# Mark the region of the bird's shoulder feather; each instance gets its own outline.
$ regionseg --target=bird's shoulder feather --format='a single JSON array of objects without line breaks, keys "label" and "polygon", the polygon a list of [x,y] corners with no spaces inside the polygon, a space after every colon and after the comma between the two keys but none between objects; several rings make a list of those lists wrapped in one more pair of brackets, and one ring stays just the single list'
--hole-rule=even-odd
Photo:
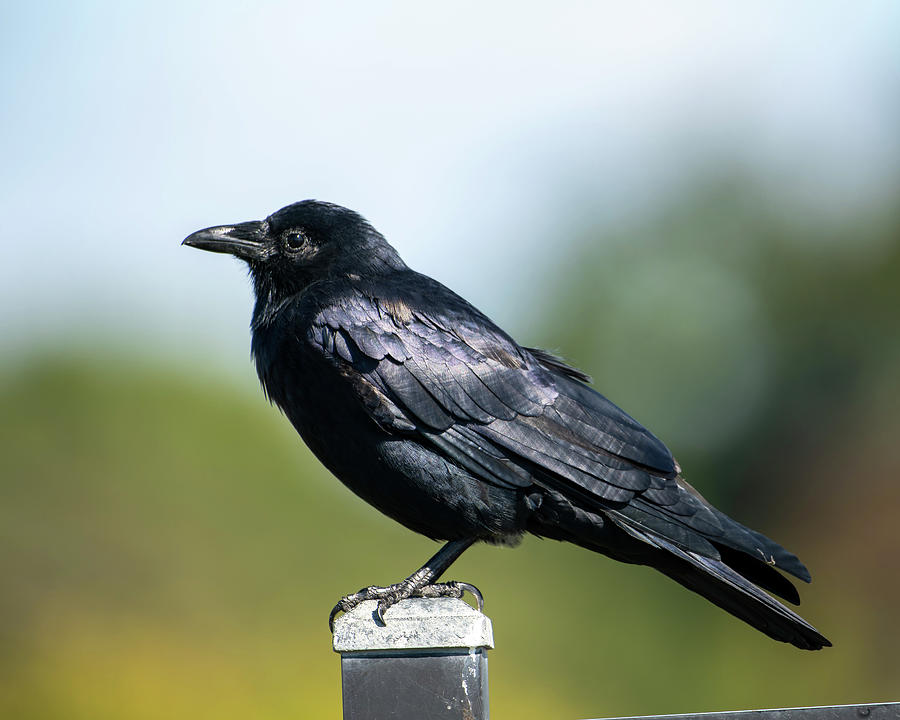
[{"label": "bird's shoulder feather", "polygon": [[512,452],[513,446],[533,453],[547,451],[550,457],[531,458],[545,463],[565,452],[568,464],[572,452],[590,457],[590,463],[599,455],[607,468],[625,473],[651,469],[673,476],[677,466],[663,444],[622,410],[582,382],[585,376],[550,354],[524,348],[468,302],[430,278],[408,271],[379,283],[346,283],[339,292],[331,292],[309,327],[311,341],[336,362],[348,364],[369,379],[422,432],[452,434],[474,430]]}]

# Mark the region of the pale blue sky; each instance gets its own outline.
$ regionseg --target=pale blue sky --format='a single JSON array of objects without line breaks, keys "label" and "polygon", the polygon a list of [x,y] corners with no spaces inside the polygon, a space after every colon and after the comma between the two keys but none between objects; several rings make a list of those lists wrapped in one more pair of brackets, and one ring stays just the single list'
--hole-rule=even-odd
[{"label": "pale blue sky", "polygon": [[0,327],[6,349],[88,334],[115,336],[225,357],[229,365],[247,364],[249,287],[238,263],[178,246],[184,235],[205,225],[259,218],[289,202],[314,196],[362,211],[394,243],[411,266],[440,278],[507,325],[525,326],[517,308],[556,251],[554,233],[568,213],[593,212],[613,225],[639,215],[712,157],[731,157],[754,170],[775,195],[840,210],[877,197],[896,176],[900,154],[900,7],[895,3],[455,3],[439,7],[421,3],[6,3],[0,13],[0,93],[0,210],[5,261],[0,266]]}]

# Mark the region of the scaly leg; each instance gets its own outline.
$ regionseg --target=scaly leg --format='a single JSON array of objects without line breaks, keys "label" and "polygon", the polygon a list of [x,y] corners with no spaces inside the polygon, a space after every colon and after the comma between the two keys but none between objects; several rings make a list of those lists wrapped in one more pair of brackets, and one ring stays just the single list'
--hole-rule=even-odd
[{"label": "scaly leg", "polygon": [[478,589],[467,583],[453,582],[437,584],[433,583],[464,551],[474,543],[474,539],[449,541],[419,569],[401,582],[386,587],[370,586],[342,598],[332,610],[329,617],[329,626],[333,632],[334,620],[338,613],[348,612],[365,600],[378,600],[375,615],[380,624],[384,624],[384,611],[401,600],[411,597],[461,597],[466,590],[470,592],[477,598],[479,610],[483,608],[483,597]]}]

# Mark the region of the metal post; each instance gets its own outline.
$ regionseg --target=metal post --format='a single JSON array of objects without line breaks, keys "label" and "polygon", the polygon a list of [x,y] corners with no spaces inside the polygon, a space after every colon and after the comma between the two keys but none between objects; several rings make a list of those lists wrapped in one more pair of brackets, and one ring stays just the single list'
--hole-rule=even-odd
[{"label": "metal post", "polygon": [[383,718],[434,720],[449,718],[488,720],[488,701],[487,650],[494,647],[490,619],[461,600],[452,598],[413,598],[399,602],[385,613],[385,626],[376,625],[373,614],[377,602],[368,600],[335,622],[333,649],[341,655],[343,710],[343,720],[379,720]]}]

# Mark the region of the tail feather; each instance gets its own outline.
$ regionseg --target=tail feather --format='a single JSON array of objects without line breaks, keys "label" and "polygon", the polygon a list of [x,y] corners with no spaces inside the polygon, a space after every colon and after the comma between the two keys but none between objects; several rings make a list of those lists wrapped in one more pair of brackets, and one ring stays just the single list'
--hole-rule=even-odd
[{"label": "tail feather", "polygon": [[772,568],[776,567],[807,583],[811,581],[810,573],[803,563],[792,553],[761,533],[745,526],[713,507],[709,506],[721,521],[725,530],[723,537],[717,539],[718,542],[743,553],[749,553],[756,560],[761,561]]},{"label": "tail feather", "polygon": [[[653,567],[682,585],[772,638],[810,651],[832,645],[829,641],[801,617],[769,595],[765,589],[793,603],[800,602],[796,587],[777,569],[787,564],[793,567],[784,569],[807,579],[809,573],[799,560],[790,561],[794,556],[764,536],[748,548],[736,549],[730,544],[721,544],[716,540],[706,543],[710,550],[707,555],[679,542],[680,535],[669,532],[665,538],[659,530],[670,531],[670,526],[650,527],[611,509],[598,513],[581,508],[559,493],[546,491],[531,518],[530,531],[539,536],[570,542],[621,561]],[[760,546],[777,549],[774,561],[760,557],[753,551]]]},{"label": "tail feather", "polygon": [[801,617],[777,601],[729,566],[724,561],[705,557],[683,550],[661,538],[653,537],[652,543],[664,551],[654,565],[661,572],[772,638],[808,650],[816,650],[832,645],[829,641]]},{"label": "tail feather", "polygon": [[669,519],[659,512],[645,512],[643,506],[633,503],[633,507],[627,510],[608,510],[607,515],[621,528],[644,543],[655,544],[650,538],[666,538],[681,550],[705,557],[720,560],[726,565],[757,585],[794,604],[800,604],[799,595],[792,582],[775,569],[782,569],[809,583],[810,577],[808,571],[795,556],[770,539],[745,527],[710,506],[720,519],[724,531],[718,537],[708,538],[691,530],[676,520]]},{"label": "tail feather", "polygon": [[723,546],[719,548],[721,561],[729,567],[754,584],[796,605],[800,604],[800,596],[793,583],[769,564],[764,564],[758,559],[731,548]]}]

